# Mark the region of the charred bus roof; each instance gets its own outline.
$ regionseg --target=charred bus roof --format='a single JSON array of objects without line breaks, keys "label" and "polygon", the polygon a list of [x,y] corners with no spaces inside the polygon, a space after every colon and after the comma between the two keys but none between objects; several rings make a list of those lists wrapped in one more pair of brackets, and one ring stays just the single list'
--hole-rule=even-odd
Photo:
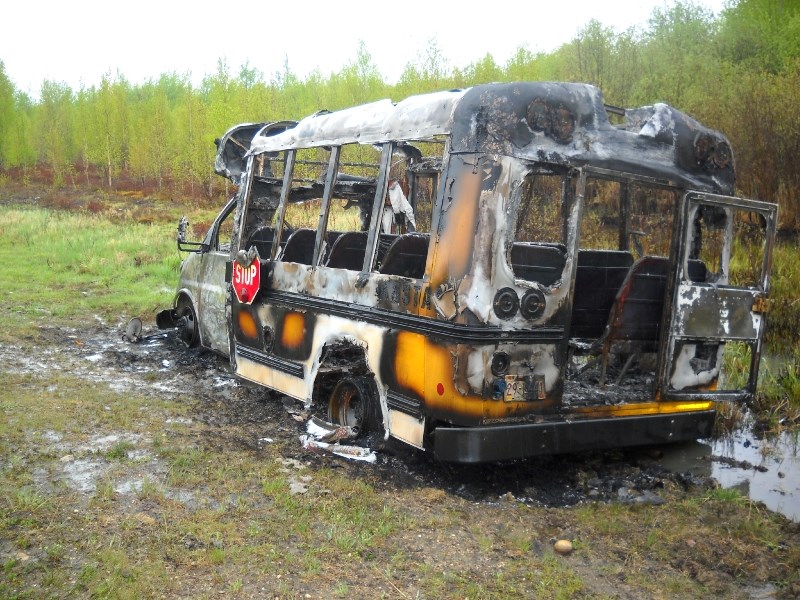
[{"label": "charred bus roof", "polygon": [[413,96],[397,103],[387,99],[334,112],[321,111],[303,119],[293,128],[281,134],[270,136],[259,132],[251,142],[252,153],[279,151],[301,147],[317,147],[351,143],[376,144],[391,141],[430,139],[438,135],[450,135],[453,125],[453,109],[466,91],[452,91]]},{"label": "charred bus roof", "polygon": [[280,121],[282,122],[259,123],[247,123],[239,124],[229,129],[219,138],[215,139],[215,144],[217,148],[214,167],[217,174],[237,183],[246,169],[247,154],[251,147],[251,143],[255,135],[259,134],[263,136],[274,135],[296,125],[297,121]]},{"label": "charred bus roof", "polygon": [[302,147],[316,147],[352,143],[377,144],[389,141],[408,141],[450,136],[452,153],[480,152],[513,156],[525,160],[576,167],[590,166],[639,175],[682,187],[723,194],[732,194],[735,180],[733,155],[727,138],[678,110],[663,103],[621,111],[623,122],[617,125],[611,123],[600,90],[588,84],[539,82],[478,85],[467,89],[413,96],[397,103],[383,100],[335,112],[322,111],[302,120],[295,126],[284,125],[277,132],[271,124],[265,127],[252,138],[250,153],[274,152]]}]

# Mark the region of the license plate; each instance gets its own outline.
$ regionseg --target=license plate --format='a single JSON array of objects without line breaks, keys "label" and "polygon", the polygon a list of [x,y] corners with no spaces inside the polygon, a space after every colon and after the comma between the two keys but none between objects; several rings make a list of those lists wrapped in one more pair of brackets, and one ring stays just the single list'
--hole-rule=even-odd
[{"label": "license plate", "polygon": [[524,378],[518,378],[513,375],[506,375],[505,377],[506,387],[504,395],[504,400],[507,402],[520,402],[525,400],[525,382]]}]

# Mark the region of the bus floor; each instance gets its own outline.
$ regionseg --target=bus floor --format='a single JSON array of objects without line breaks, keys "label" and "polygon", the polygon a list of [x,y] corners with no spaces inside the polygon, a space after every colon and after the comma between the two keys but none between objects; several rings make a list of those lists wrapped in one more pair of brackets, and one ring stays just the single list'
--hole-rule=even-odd
[{"label": "bus floor", "polygon": [[654,399],[656,375],[653,364],[647,364],[651,361],[636,361],[626,369],[621,361],[610,360],[602,383],[600,361],[593,362],[585,357],[574,357],[566,375],[562,403],[566,407],[617,405],[650,401]]}]

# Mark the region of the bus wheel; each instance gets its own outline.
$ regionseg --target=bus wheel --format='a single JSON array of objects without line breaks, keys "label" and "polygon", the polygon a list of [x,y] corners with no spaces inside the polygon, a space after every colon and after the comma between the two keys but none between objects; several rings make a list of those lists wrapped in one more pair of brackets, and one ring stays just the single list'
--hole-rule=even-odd
[{"label": "bus wheel", "polygon": [[346,426],[356,429],[360,433],[378,431],[381,423],[379,401],[374,382],[368,377],[344,377],[336,385],[331,393],[328,403],[328,420],[334,424]]},{"label": "bus wheel", "polygon": [[191,301],[183,295],[177,303],[177,313],[178,319],[184,320],[179,327],[179,335],[182,342],[188,347],[194,347],[198,345],[199,341],[199,335],[198,322],[195,310]]}]

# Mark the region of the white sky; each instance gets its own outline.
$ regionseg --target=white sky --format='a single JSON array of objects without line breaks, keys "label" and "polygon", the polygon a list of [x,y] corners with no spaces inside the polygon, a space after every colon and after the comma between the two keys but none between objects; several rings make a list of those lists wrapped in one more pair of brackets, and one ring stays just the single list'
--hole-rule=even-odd
[{"label": "white sky", "polygon": [[[301,78],[317,68],[325,76],[354,61],[361,39],[387,82],[395,83],[405,66],[422,55],[433,37],[451,67],[464,67],[490,53],[501,66],[522,45],[533,51],[550,51],[571,40],[592,17],[620,32],[634,25],[644,26],[654,7],[671,6],[672,0],[529,0],[483,1],[407,0],[388,2],[357,0],[262,0],[257,2],[193,0],[134,0],[129,2],[76,0],[13,0],[4,2],[0,14],[0,59],[15,87],[36,97],[44,79],[67,83],[73,90],[98,84],[103,73],[120,73],[135,84],[168,72],[189,73],[194,84],[216,71],[217,59],[225,58],[234,77],[245,60],[268,80],[282,68],[286,56],[291,70]],[[718,14],[726,0],[694,0]]]}]

